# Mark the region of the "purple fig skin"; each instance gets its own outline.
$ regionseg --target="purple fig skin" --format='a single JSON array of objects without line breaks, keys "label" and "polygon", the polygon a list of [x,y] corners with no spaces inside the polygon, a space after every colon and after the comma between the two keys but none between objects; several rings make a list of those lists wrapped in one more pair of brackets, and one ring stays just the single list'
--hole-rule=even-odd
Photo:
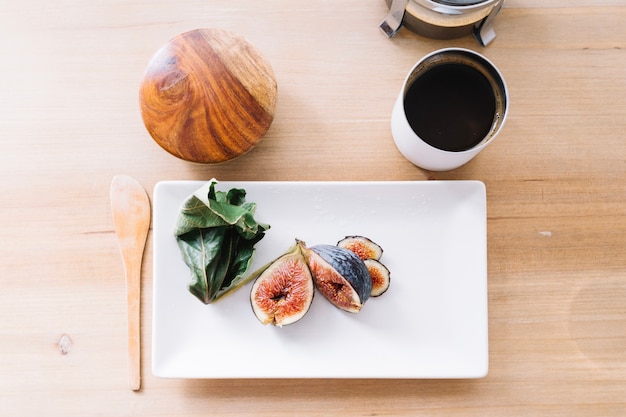
[{"label": "purple fig skin", "polygon": [[[352,251],[332,245],[317,245],[307,249],[310,253],[306,256],[310,267],[312,266],[311,257],[316,256],[320,258],[330,269],[329,274],[335,272],[342,277],[345,283],[349,285],[358,298],[349,306],[340,306],[332,296],[324,294],[334,305],[347,311],[354,312],[359,311],[362,306],[370,297],[372,286],[371,278],[368,270],[363,261]],[[316,284],[321,277],[316,277],[314,272],[314,277]]]}]

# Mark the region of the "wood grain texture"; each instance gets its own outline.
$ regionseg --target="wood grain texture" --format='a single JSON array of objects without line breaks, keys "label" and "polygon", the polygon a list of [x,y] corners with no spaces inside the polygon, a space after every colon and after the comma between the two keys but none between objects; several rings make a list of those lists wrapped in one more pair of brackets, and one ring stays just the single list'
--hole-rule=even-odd
[{"label": "wood grain texture", "polygon": [[[623,0],[508,0],[495,22],[497,37],[488,48],[480,48],[471,36],[451,41],[430,40],[403,30],[390,40],[377,27],[388,10],[385,1],[344,0],[339,14],[335,2],[271,0],[149,1],[143,0],[84,2],[31,0],[4,4],[0,20],[0,50],[0,289],[0,411],[6,416],[328,416],[529,417],[623,417],[626,406],[626,145],[626,8]],[[150,192],[159,180],[386,180],[471,179],[484,181],[487,191],[490,367],[488,377],[478,380],[160,380],[151,375],[152,237],[149,233],[142,267],[142,391],[128,390],[125,282],[109,202],[110,178],[122,172],[134,176]],[[137,92],[153,52],[180,33],[207,26],[235,31],[259,48],[272,66],[280,89],[273,123],[262,140],[246,154],[222,164],[193,164],[172,156],[155,143],[142,123]],[[468,164],[451,172],[433,173],[411,166],[394,147],[389,125],[390,113],[406,73],[421,56],[449,45],[481,51],[501,69],[510,91],[511,111],[503,131],[493,144]]]},{"label": "wood grain texture", "polygon": [[140,88],[140,99],[142,115],[146,127],[158,144],[173,155],[188,161],[204,163],[218,163],[240,156],[253,148],[269,128],[273,120],[277,96],[277,86],[271,66],[261,53],[241,36],[229,31],[218,29],[198,29],[183,33],[170,41],[160,49],[150,61]]},{"label": "wood grain texture", "polygon": [[139,390],[141,386],[141,333],[140,329],[141,309],[141,267],[146,241],[150,226],[151,210],[149,198],[144,189],[138,181],[128,175],[116,175],[111,184],[110,195],[112,214],[119,246],[123,261],[126,284],[128,339],[129,384],[131,389],[135,391]]}]

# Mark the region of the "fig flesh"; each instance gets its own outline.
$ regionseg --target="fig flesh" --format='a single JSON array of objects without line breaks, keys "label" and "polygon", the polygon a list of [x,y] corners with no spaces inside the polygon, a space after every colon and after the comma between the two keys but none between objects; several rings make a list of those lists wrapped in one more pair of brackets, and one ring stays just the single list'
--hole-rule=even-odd
[{"label": "fig flesh", "polygon": [[337,246],[347,249],[357,254],[362,260],[371,259],[379,260],[382,256],[383,250],[379,245],[368,238],[363,236],[347,236],[338,242]]},{"label": "fig flesh", "polygon": [[278,327],[294,323],[303,318],[310,308],[314,295],[315,288],[312,276],[299,245],[295,245],[294,247],[271,263],[258,275],[252,287],[250,297],[253,312],[259,321],[264,324],[271,324]]},{"label": "fig flesh", "polygon": [[303,247],[302,251],[312,275],[315,285],[322,295],[338,308],[351,313],[357,313],[370,296],[372,281],[366,266],[360,258],[352,251],[332,245],[317,245],[309,248]]},{"label": "fig flesh", "polygon": [[381,295],[386,292],[390,285],[390,272],[387,267],[377,260],[373,259],[367,259],[363,261],[367,268],[371,278],[372,283],[372,287],[370,295],[373,297],[377,297]]},{"label": "fig flesh", "polygon": [[381,295],[389,289],[390,281],[390,273],[386,266],[380,262],[383,252],[382,247],[367,237],[361,236],[347,236],[338,242],[337,246],[347,249],[355,253],[365,264],[371,277],[372,285],[371,296],[376,297]]}]

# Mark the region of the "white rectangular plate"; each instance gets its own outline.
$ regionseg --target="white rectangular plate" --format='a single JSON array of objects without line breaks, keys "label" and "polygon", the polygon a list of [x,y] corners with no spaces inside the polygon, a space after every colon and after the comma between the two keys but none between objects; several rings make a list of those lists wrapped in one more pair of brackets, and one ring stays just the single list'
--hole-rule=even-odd
[{"label": "white rectangular plate", "polygon": [[216,189],[223,191],[235,187],[247,190],[246,200],[257,203],[256,219],[272,226],[258,246],[251,271],[284,253],[298,238],[309,245],[334,243],[348,235],[363,235],[380,244],[384,250],[381,260],[391,272],[391,286],[383,296],[369,299],[359,314],[346,313],[333,306],[318,292],[307,315],[297,323],[280,328],[262,325],[253,314],[249,299],[251,283],[212,305],[205,305],[188,292],[189,270],[182,260],[173,232],[179,208],[183,201],[206,182],[159,182],[154,189],[154,262],[152,360],[153,373],[159,377],[184,378],[481,378],[488,372],[488,328],[486,214],[486,195],[484,183],[476,181],[368,182],[219,182]]}]

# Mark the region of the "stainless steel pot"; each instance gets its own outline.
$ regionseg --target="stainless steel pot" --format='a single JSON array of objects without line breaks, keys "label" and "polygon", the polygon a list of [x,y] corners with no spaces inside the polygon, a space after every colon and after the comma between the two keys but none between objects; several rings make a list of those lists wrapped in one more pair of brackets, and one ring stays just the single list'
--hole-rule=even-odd
[{"label": "stainless steel pot", "polygon": [[482,46],[487,46],[496,36],[493,27],[493,21],[506,0],[385,0],[390,9],[389,14],[381,24],[381,29],[391,38],[403,26],[412,31],[426,37],[438,39],[449,39],[461,37],[473,33]]}]

